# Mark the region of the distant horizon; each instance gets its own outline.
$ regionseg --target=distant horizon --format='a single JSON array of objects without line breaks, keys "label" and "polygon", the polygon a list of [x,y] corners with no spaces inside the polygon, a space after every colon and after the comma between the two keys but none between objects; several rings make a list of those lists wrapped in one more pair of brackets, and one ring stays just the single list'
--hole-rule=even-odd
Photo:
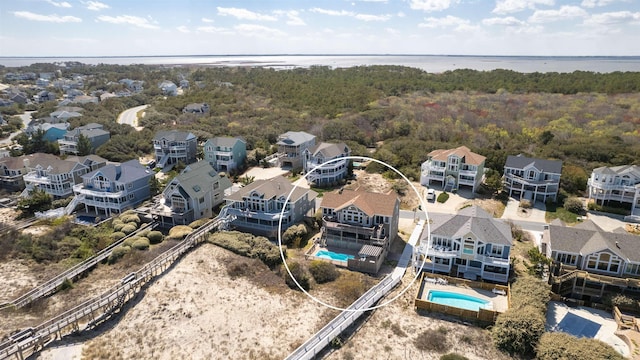
[{"label": "distant horizon", "polygon": [[5,58],[9,59],[14,58],[59,58],[63,59],[74,58],[132,58],[175,57],[183,57],[187,58],[194,57],[273,57],[296,56],[309,56],[318,57],[322,56],[339,57],[347,56],[364,57],[390,57],[394,56],[405,57],[481,57],[488,58],[492,57],[501,58],[640,58],[640,54],[636,55],[499,55],[477,54],[433,54],[389,53],[238,53],[236,54],[167,54],[145,55],[23,55],[0,55],[0,58]]},{"label": "distant horizon", "polygon": [[640,43],[640,1],[617,0],[325,0],[321,2],[308,0],[269,0],[259,1],[237,0],[139,1],[121,0],[12,0],[0,4],[0,57],[90,57],[191,56],[186,54],[234,54],[213,56],[271,56],[361,54],[385,54],[399,56],[466,56],[607,57],[640,56],[639,50],[632,45]]}]

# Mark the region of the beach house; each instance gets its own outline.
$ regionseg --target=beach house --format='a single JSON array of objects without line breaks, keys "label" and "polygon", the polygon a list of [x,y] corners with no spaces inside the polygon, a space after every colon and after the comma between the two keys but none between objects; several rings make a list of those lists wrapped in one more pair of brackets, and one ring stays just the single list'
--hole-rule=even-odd
[{"label": "beach house", "polygon": [[427,160],[421,164],[421,169],[420,184],[424,186],[430,186],[433,182],[441,185],[444,191],[449,191],[456,190],[461,186],[469,187],[475,193],[483,179],[485,161],[485,157],[475,153],[465,146],[461,146],[453,149],[439,149],[431,151],[427,156]]}]

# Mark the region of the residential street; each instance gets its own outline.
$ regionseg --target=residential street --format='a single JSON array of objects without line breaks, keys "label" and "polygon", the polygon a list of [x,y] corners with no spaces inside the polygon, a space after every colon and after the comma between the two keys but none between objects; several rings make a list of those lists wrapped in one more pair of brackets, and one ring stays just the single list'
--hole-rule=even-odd
[{"label": "residential street", "polygon": [[23,131],[31,120],[31,115],[34,111],[28,111],[24,113],[19,115],[16,115],[21,118],[24,124],[23,128],[15,132],[11,133],[9,137],[5,139],[0,140],[0,147],[4,147],[10,145],[11,145],[13,138],[23,132]]},{"label": "residential street", "polygon": [[127,124],[133,127],[138,131],[139,131],[143,128],[138,126],[138,118],[137,113],[142,110],[146,109],[150,105],[142,105],[135,107],[131,108],[124,111],[117,117],[117,122],[121,124]]}]

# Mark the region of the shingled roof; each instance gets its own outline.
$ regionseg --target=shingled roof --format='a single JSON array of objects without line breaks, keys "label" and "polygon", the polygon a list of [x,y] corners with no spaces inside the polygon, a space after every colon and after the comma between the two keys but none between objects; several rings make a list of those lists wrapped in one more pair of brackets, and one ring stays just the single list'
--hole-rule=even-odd
[{"label": "shingled roof", "polygon": [[585,256],[599,251],[608,250],[627,261],[640,262],[640,238],[636,235],[618,231],[610,232],[606,232],[591,221],[587,220],[573,227],[567,226],[561,223],[554,222],[549,225],[547,240],[552,250],[567,253],[579,254]]},{"label": "shingled roof", "polygon": [[175,130],[169,131],[158,131],[155,136],[153,140],[159,140],[166,139],[170,141],[184,141],[197,138],[192,133],[188,132],[181,131]]},{"label": "shingled roof", "polygon": [[444,236],[450,238],[462,237],[470,232],[484,242],[505,245],[512,245],[511,229],[509,225],[501,221],[495,219],[483,209],[477,206],[472,206],[463,209],[454,215],[449,215],[448,219],[443,219],[431,227],[431,234]]},{"label": "shingled roof", "polygon": [[439,149],[431,151],[427,156],[432,159],[447,162],[449,155],[455,155],[459,157],[464,159],[464,163],[474,165],[479,165],[487,159],[483,156],[475,153],[465,146],[461,146],[454,149]]},{"label": "shingled roof", "polygon": [[509,155],[505,163],[505,167],[519,169],[523,169],[530,165],[534,167],[542,172],[551,173],[555,173],[560,174],[562,169],[562,161],[556,160],[550,160],[531,158],[521,155],[513,156],[515,155]]},{"label": "shingled roof", "polygon": [[323,142],[310,148],[309,151],[313,156],[318,156],[319,153],[325,158],[332,159],[345,153],[349,153],[351,151],[345,143],[329,143]]},{"label": "shingled roof", "polygon": [[[277,176],[267,180],[262,179],[256,180],[233,194],[230,195],[225,199],[235,201],[242,201],[252,193],[255,192],[265,199],[276,199],[282,196],[286,198],[294,186],[289,180],[281,176]],[[289,199],[291,202],[295,202],[308,192],[310,195],[309,200],[315,199],[317,192],[299,186],[295,188]]]},{"label": "shingled roof", "polygon": [[379,215],[384,216],[393,216],[396,204],[398,200],[397,196],[392,193],[386,194],[370,192],[359,190],[343,190],[337,192],[325,193],[322,199],[321,207],[333,209],[337,211],[349,206],[354,205],[369,216]]}]

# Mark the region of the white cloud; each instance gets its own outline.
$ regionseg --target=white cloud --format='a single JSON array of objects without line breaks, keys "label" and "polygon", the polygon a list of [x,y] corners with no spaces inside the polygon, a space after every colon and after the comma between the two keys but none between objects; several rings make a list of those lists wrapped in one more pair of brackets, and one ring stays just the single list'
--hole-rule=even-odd
[{"label": "white cloud", "polygon": [[614,25],[627,23],[634,22],[640,22],[640,12],[621,11],[617,12],[610,12],[592,15],[590,18],[585,21],[585,24],[592,25]]},{"label": "white cloud", "polygon": [[447,9],[451,6],[452,0],[410,0],[409,3],[411,9],[417,10],[421,10],[426,12],[441,11]]},{"label": "white cloud", "polygon": [[539,5],[553,6],[555,2],[552,0],[497,0],[496,5],[492,12],[499,14],[504,14],[517,12],[529,9],[535,9]]},{"label": "white cloud", "polygon": [[401,11],[397,13],[396,16],[400,18],[402,18],[406,16],[407,15],[403,12]]},{"label": "white cloud", "polygon": [[391,15],[378,15],[360,14],[356,14],[354,17],[359,20],[366,21],[388,21],[391,17]]},{"label": "white cloud", "polygon": [[56,2],[52,0],[44,0],[48,3],[56,7],[67,8],[71,8],[72,6],[71,4],[65,1],[61,2]]},{"label": "white cloud", "polygon": [[132,25],[138,27],[149,29],[157,29],[160,27],[151,23],[145,18],[129,15],[122,15],[114,17],[110,16],[106,16],[102,15],[97,18],[98,21],[111,23],[116,24],[127,24]]},{"label": "white cloud", "polygon": [[437,18],[433,17],[425,18],[426,22],[418,24],[418,27],[425,28],[448,28],[452,27],[456,31],[468,31],[477,30],[478,26],[474,25],[473,26],[469,20],[449,15],[445,16],[447,17]]},{"label": "white cloud", "polygon": [[447,15],[446,17],[438,18],[433,17],[425,18],[426,23],[419,23],[419,27],[433,28],[444,27],[448,27],[455,26],[463,24],[470,24],[469,20],[463,19],[455,16]]},{"label": "white cloud", "polygon": [[279,10],[277,10],[273,13],[280,16],[285,15],[287,18],[286,24],[292,26],[303,26],[307,24],[300,18],[299,13],[298,11],[294,10],[285,11]]},{"label": "white cloud", "polygon": [[72,16],[60,16],[56,14],[49,15],[45,15],[33,13],[28,11],[17,11],[13,13],[16,17],[34,21],[48,22],[61,23],[78,22],[82,22],[82,19]]},{"label": "white cloud", "polygon": [[234,27],[234,29],[243,35],[253,37],[267,38],[268,37],[281,37],[286,36],[286,33],[279,30],[260,25],[252,24],[239,24]]},{"label": "white cloud", "polygon": [[110,8],[110,6],[104,3],[102,3],[98,1],[89,1],[85,2],[81,2],[85,5],[86,5],[88,10],[97,11],[99,11]]},{"label": "white cloud", "polygon": [[234,33],[232,31],[231,33],[228,29],[219,27],[209,26],[202,26],[197,28],[198,33],[199,32],[210,33],[230,34]]},{"label": "white cloud", "polygon": [[343,10],[339,11],[319,8],[313,8],[309,11],[316,13],[333,16],[353,16],[356,14],[353,12]]},{"label": "white cloud", "polygon": [[365,14],[357,13],[349,11],[341,10],[339,11],[335,10],[331,10],[319,8],[313,8],[308,11],[316,13],[332,16],[343,17],[352,17],[359,20],[364,21],[386,21],[392,18],[392,15],[386,14],[381,15]]},{"label": "white cloud", "polygon": [[204,18],[201,18],[201,21],[205,23],[212,23],[215,21],[212,19],[206,18],[202,17]]},{"label": "white cloud", "polygon": [[536,23],[541,23],[557,21],[565,20],[578,17],[587,17],[588,13],[583,9],[579,7],[575,6],[563,6],[557,10],[536,10],[530,18],[529,16],[529,22]]},{"label": "white cloud", "polygon": [[581,6],[589,8],[600,7],[606,6],[617,1],[618,0],[583,0],[581,4]]},{"label": "white cloud", "polygon": [[179,26],[176,28],[179,32],[184,33],[190,33],[190,31],[187,26],[182,25],[184,26]]},{"label": "white cloud", "polygon": [[400,31],[397,30],[393,28],[385,28],[385,31],[390,34],[392,35],[396,35],[400,34]]},{"label": "white cloud", "polygon": [[512,16],[507,16],[509,17],[496,17],[483,19],[482,22],[485,25],[494,25],[515,26],[521,26],[526,24],[525,22],[518,19]]},{"label": "white cloud", "polygon": [[269,15],[260,14],[246,9],[236,8],[229,8],[217,7],[218,15],[225,16],[232,16],[242,20],[272,21],[277,21],[276,17]]}]

